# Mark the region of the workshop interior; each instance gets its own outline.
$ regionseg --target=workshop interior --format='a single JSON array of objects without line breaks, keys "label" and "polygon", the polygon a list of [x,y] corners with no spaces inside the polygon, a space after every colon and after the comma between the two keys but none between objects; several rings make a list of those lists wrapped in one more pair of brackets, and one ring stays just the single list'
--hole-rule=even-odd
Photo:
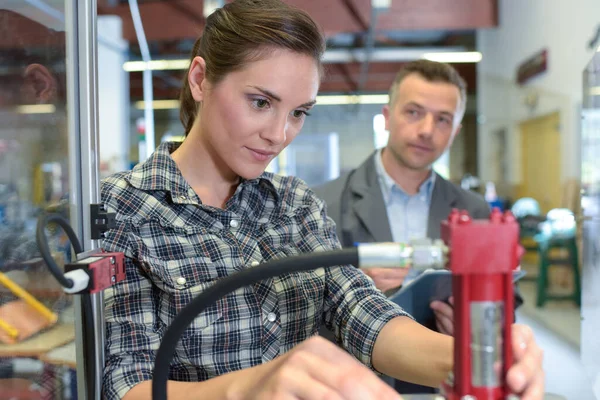
[{"label": "workshop interior", "polygon": [[[455,372],[438,395],[409,395],[405,399],[473,400],[511,398],[492,372],[470,371],[511,352],[496,349],[491,360],[474,352],[469,326],[484,326],[488,316],[505,326],[515,321],[530,325],[544,354],[546,400],[600,400],[600,193],[600,2],[589,0],[283,0],[309,13],[325,34],[324,73],[316,102],[300,133],[267,167],[268,172],[301,178],[310,188],[322,185],[354,170],[376,150],[386,146],[389,135],[382,109],[389,101],[389,90],[399,70],[409,62],[424,59],[451,64],[467,83],[466,108],[460,133],[432,167],[439,176],[484,198],[492,212],[484,221],[456,209],[441,222],[441,239],[391,244],[367,244],[323,254],[309,254],[271,262],[223,279],[185,309],[167,332],[175,337],[206,307],[237,288],[280,274],[339,265],[435,270],[455,292],[455,340],[466,345],[455,348]],[[100,201],[100,180],[117,172],[128,171],[147,159],[161,143],[185,140],[179,113],[179,95],[194,44],[211,13],[230,2],[225,0],[0,0],[0,399],[100,399],[104,362],[104,291],[126,280],[124,254],[102,250],[102,239],[114,223],[114,216]],[[166,398],[166,379],[176,339],[162,342],[155,365],[154,398]],[[491,343],[483,333],[480,346],[498,346],[510,342],[509,330],[494,327]],[[514,316],[505,310],[513,308],[513,281],[523,299]],[[484,311],[469,303],[477,301],[497,305]],[[501,289],[484,292],[475,288],[491,284]],[[482,382],[495,389],[478,392]]]}]

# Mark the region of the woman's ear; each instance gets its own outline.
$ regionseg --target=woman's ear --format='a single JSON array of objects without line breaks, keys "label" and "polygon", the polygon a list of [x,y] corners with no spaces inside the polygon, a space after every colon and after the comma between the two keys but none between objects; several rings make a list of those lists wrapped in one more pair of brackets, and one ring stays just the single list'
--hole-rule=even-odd
[{"label": "woman's ear", "polygon": [[47,103],[52,103],[55,99],[57,92],[57,82],[53,74],[44,66],[40,64],[35,63],[27,66],[24,73],[24,79],[28,88],[27,92],[33,94],[36,103],[44,104]]},{"label": "woman's ear", "polygon": [[206,61],[201,57],[197,56],[193,58],[190,66],[188,74],[188,82],[192,96],[196,102],[200,102],[204,99],[206,88]]}]

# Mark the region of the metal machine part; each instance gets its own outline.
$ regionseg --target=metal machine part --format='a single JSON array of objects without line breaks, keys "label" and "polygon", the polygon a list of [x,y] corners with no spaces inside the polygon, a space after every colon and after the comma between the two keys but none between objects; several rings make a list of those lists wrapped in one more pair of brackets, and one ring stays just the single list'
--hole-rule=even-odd
[{"label": "metal machine part", "polygon": [[441,240],[422,239],[408,244],[390,242],[388,243],[362,243],[358,244],[359,259],[361,268],[410,268],[422,271],[428,269],[440,269],[445,268],[447,262],[448,248]]},{"label": "metal machine part", "polygon": [[454,210],[446,221],[442,223],[442,239],[452,249],[449,264],[453,276],[454,310],[454,333],[455,341],[453,378],[443,384],[443,395],[450,400],[496,400],[507,399],[511,394],[505,379],[508,369],[512,364],[511,329],[507,329],[513,323],[513,271],[518,268],[522,249],[519,243],[519,227],[514,216],[510,212],[502,213],[496,208],[487,220],[473,221],[467,213]]}]

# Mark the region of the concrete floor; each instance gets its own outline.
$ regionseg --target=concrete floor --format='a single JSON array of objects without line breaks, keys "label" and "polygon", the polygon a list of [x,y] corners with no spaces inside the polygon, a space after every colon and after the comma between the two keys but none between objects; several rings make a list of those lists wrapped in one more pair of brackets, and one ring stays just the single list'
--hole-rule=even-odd
[{"label": "concrete floor", "polygon": [[[542,308],[535,308],[536,286],[535,281],[525,281],[520,283],[520,289],[526,303],[517,312],[517,322],[527,324],[533,328],[537,341],[544,350],[544,369],[546,373],[546,391],[561,396],[567,400],[597,400],[593,393],[591,380],[587,377],[581,361],[580,354],[581,317],[580,310],[574,303],[567,301],[550,301]],[[533,276],[536,271],[531,271]]]}]

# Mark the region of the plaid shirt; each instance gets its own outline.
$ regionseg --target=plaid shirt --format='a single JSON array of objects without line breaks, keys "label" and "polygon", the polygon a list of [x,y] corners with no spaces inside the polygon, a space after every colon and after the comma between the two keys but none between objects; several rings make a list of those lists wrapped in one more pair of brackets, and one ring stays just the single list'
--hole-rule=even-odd
[{"label": "plaid shirt", "polygon": [[[102,185],[102,200],[109,210],[117,213],[117,227],[108,232],[103,244],[105,250],[124,252],[127,258],[126,280],[106,291],[106,363],[103,387],[105,399],[121,398],[136,384],[151,379],[155,355],[166,329],[179,311],[197,295],[220,278],[275,258],[339,248],[333,221],[326,217],[324,205],[300,179],[265,173],[256,179],[242,181],[224,209],[205,206],[183,177],[170,155],[178,144],[168,143],[160,146],[150,159],[131,170],[105,179]],[[363,273],[351,266],[285,275],[237,290],[202,312],[184,333],[176,349],[170,372],[170,379],[180,381],[202,381],[233,371],[255,366],[274,359],[316,333],[323,322],[335,332],[338,341],[357,358],[372,369],[371,356],[376,337],[386,322],[397,316],[406,315],[400,308],[386,299]]]}]

